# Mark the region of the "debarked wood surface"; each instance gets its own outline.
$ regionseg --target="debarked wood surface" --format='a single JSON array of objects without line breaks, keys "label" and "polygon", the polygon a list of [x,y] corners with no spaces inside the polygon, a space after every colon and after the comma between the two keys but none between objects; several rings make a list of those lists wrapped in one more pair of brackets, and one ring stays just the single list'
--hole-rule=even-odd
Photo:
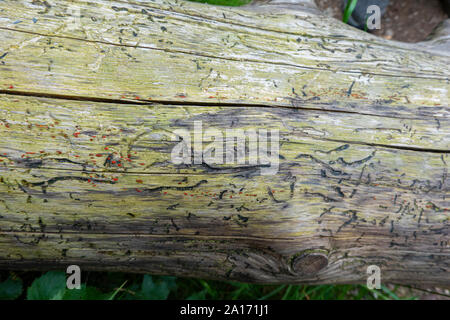
[{"label": "debarked wood surface", "polygon": [[[266,283],[342,283],[365,282],[367,266],[380,266],[384,282],[450,285],[450,185],[448,176],[450,157],[449,58],[365,34],[328,17],[298,11],[266,12],[204,5],[182,1],[8,1],[0,1],[0,269],[50,269],[76,264],[87,270],[116,270]],[[261,165],[172,164],[171,153],[176,143],[172,132],[181,129],[192,131],[195,123],[200,121],[205,129],[279,130],[279,171],[274,175],[261,175]]]}]

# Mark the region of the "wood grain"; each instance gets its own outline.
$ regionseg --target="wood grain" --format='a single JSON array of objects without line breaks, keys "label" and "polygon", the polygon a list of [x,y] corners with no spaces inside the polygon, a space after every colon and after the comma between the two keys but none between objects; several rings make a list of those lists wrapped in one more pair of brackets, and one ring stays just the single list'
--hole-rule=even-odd
[{"label": "wood grain", "polygon": [[[0,178],[0,268],[45,269],[77,264],[86,270],[119,270],[268,283],[344,283],[365,282],[368,265],[381,266],[383,282],[450,285],[449,209],[450,185],[448,176],[450,157],[449,58],[362,33],[324,16],[298,11],[267,12],[242,8],[224,8],[179,1],[0,1]],[[279,169],[276,175],[261,175],[261,165],[226,164],[213,166],[206,163],[175,165],[171,160],[175,130],[190,130],[201,120],[204,129],[279,130]],[[82,13],[77,29],[69,23],[74,7]]]}]

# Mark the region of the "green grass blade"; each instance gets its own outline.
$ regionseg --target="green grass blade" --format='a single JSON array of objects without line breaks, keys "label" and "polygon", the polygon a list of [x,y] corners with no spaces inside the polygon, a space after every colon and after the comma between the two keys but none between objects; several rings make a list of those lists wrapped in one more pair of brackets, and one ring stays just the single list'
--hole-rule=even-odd
[{"label": "green grass blade", "polygon": [[115,297],[125,285],[127,283],[127,279],[125,282],[124,280],[124,283],[117,289],[115,291],[108,299],[109,300],[114,300]]},{"label": "green grass blade", "polygon": [[343,20],[344,23],[347,23],[349,19],[355,8],[358,1],[359,0],[349,0],[347,3],[346,7],[344,11]]},{"label": "green grass blade", "polygon": [[386,287],[382,285],[381,288],[384,293],[388,294],[391,298],[392,299],[396,300],[400,300],[400,298],[393,292]]},{"label": "green grass blade", "polygon": [[289,285],[285,292],[285,294],[283,296],[281,300],[286,300],[288,298],[289,294],[293,287],[293,285]]},{"label": "green grass blade", "polygon": [[265,300],[273,296],[282,290],[286,287],[286,285],[282,285],[280,286],[271,292],[264,296],[258,299],[259,300]]}]

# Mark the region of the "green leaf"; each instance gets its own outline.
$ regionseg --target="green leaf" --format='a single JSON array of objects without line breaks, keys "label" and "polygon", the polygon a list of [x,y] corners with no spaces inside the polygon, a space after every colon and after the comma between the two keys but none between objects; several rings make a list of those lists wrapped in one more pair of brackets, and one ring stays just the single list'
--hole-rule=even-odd
[{"label": "green leaf", "polygon": [[6,281],[0,283],[0,300],[12,300],[16,299],[21,295],[22,291],[22,281],[20,278],[14,279],[13,280],[10,276]]},{"label": "green leaf", "polygon": [[276,294],[282,290],[287,286],[285,285],[281,285],[276,288],[276,289],[262,297],[257,300],[265,300],[271,297]]},{"label": "green leaf", "polygon": [[66,276],[64,272],[51,271],[34,280],[32,284],[27,291],[27,300],[61,300],[65,294],[66,286]]},{"label": "green leaf", "polygon": [[137,293],[137,297],[141,299],[150,300],[165,300],[169,297],[170,292],[176,290],[177,287],[175,281],[176,277],[168,277],[164,276],[158,277],[153,277],[149,275],[145,275],[143,279],[140,292]]},{"label": "green leaf", "polygon": [[190,296],[185,299],[187,300],[204,300],[206,299],[206,295],[207,291],[205,288],[204,290],[191,294]]},{"label": "green leaf", "polygon": [[84,284],[82,284],[80,289],[66,289],[63,298],[63,300],[105,300],[110,295],[104,294],[96,288],[88,286]]}]

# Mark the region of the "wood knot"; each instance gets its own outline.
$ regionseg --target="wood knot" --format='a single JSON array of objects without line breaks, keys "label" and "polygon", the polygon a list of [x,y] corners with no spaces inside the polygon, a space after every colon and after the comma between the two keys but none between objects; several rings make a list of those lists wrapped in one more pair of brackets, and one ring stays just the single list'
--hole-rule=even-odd
[{"label": "wood knot", "polygon": [[311,275],[315,274],[324,268],[328,265],[328,258],[324,254],[316,253],[311,253],[307,254],[303,254],[296,257],[292,260],[291,265],[292,271],[297,274]]}]

